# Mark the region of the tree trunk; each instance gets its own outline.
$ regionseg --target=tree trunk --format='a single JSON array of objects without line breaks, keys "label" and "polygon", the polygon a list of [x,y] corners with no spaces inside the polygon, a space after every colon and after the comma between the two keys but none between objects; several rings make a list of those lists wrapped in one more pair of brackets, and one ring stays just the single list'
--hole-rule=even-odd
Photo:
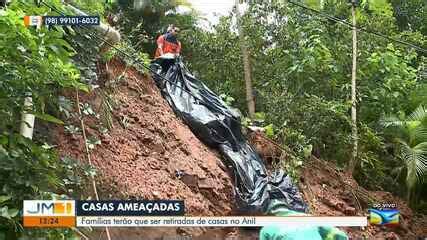
[{"label": "tree trunk", "polygon": [[351,100],[352,106],[351,110],[352,130],[351,139],[352,137],[352,155],[349,163],[348,170],[349,174],[352,175],[357,165],[358,159],[357,160],[358,142],[357,117],[357,113],[356,84],[357,58],[357,40],[356,17],[356,6],[354,2],[352,4],[352,22],[353,26],[352,28],[353,42],[352,65],[352,71],[351,84],[352,82],[351,91]]},{"label": "tree trunk", "polygon": [[248,109],[249,117],[254,120],[255,112],[255,101],[254,101],[251,75],[251,71],[249,55],[244,35],[244,32],[241,25],[239,6],[239,0],[236,0],[235,2],[237,26],[241,48],[243,58],[244,70],[244,75],[246,91],[246,100]]}]

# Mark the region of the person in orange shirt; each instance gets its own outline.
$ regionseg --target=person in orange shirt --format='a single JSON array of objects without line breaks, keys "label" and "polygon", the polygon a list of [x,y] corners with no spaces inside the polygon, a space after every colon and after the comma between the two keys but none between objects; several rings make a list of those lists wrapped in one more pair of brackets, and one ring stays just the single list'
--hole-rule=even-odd
[{"label": "person in orange shirt", "polygon": [[157,47],[155,55],[155,59],[156,59],[163,55],[167,53],[173,53],[175,57],[179,56],[181,49],[181,44],[179,40],[178,42],[177,35],[179,31],[179,28],[175,27],[174,25],[170,25],[166,33],[158,37],[157,42]]}]

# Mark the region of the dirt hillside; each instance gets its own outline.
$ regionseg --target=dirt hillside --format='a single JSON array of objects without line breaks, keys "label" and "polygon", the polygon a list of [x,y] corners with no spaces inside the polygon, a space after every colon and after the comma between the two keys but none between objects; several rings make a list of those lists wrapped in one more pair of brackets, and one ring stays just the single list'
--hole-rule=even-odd
[{"label": "dirt hillside", "polygon": [[306,163],[302,172],[300,185],[306,199],[309,204],[313,215],[326,216],[353,216],[357,215],[362,216],[367,216],[367,208],[374,203],[395,203],[400,213],[400,222],[399,226],[394,228],[374,226],[369,226],[365,229],[349,228],[344,229],[352,239],[415,239],[420,236],[427,236],[427,218],[424,216],[417,216],[407,205],[404,201],[388,192],[378,191],[369,191],[358,185],[354,179],[350,178],[343,172],[338,170],[330,163],[317,159],[314,157]]},{"label": "dirt hillside", "polygon": [[[176,116],[163,98],[152,80],[148,77],[140,74],[132,68],[124,68],[125,64],[119,60],[115,60],[100,67],[100,72],[108,73],[102,77],[101,87],[89,94],[82,94],[80,98],[82,104],[88,103],[94,111],[101,116],[84,116],[88,138],[95,137],[102,142],[91,151],[92,162],[98,171],[97,182],[101,198],[108,199],[126,199],[130,198],[145,199],[177,199],[185,201],[186,214],[191,216],[230,215],[233,207],[233,186],[219,155],[202,144],[193,134]],[[86,163],[86,158],[82,134],[72,135],[65,132],[61,126],[55,133],[61,156],[70,156]],[[106,103],[101,92],[105,85],[109,85],[111,81],[116,82],[115,88],[111,97],[116,100],[116,108],[111,112],[113,128],[105,133],[101,133],[99,126],[104,118],[102,105]],[[76,117],[71,123],[75,126],[81,126]],[[69,98],[74,99],[72,93]]]},{"label": "dirt hillside", "polygon": [[[388,192],[380,191],[369,191],[360,186],[354,179],[349,177],[342,171],[337,170],[335,166],[330,162],[318,159],[312,155],[311,159],[305,161],[304,166],[300,173],[299,187],[302,192],[305,199],[309,206],[309,213],[316,216],[368,216],[367,209],[374,203],[396,203],[401,214],[399,227],[394,228],[374,226],[369,226],[365,229],[357,228],[343,228],[348,234],[351,239],[386,239],[390,240],[405,239],[416,239],[421,236],[427,236],[427,217],[413,213],[404,201]],[[262,132],[254,131],[249,134],[249,139],[251,143],[267,162],[267,166],[272,166],[271,162],[276,162],[282,160],[287,161],[287,153],[270,141],[266,140]]]}]

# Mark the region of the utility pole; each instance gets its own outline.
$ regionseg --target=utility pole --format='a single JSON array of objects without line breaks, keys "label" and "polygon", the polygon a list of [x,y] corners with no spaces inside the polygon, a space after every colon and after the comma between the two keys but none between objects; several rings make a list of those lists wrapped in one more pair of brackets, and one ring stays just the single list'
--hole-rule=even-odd
[{"label": "utility pole", "polygon": [[352,34],[353,40],[352,38],[353,46],[352,60],[351,91],[351,102],[352,106],[351,111],[352,129],[352,133],[351,135],[353,148],[352,150],[352,154],[349,165],[348,172],[352,175],[357,165],[358,159],[357,160],[358,150],[358,140],[357,117],[357,107],[356,84],[357,60],[357,40],[356,17],[356,6],[359,0],[350,0],[352,5],[351,9],[352,15]]},{"label": "utility pole", "polygon": [[250,119],[254,119],[255,113],[255,103],[253,95],[252,81],[251,76],[251,69],[250,65],[249,54],[246,43],[243,29],[241,25],[241,18],[239,8],[239,0],[235,0],[236,22],[237,24],[238,32],[241,48],[243,58],[244,70],[244,76],[246,91],[246,100]]}]

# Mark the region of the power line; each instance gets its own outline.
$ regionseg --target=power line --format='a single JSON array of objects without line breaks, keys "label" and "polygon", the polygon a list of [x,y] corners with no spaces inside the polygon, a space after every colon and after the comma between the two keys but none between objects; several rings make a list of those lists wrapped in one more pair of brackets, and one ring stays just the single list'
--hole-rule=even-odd
[{"label": "power line", "polygon": [[[146,69],[150,72],[163,80],[168,82],[176,87],[180,88],[182,90],[187,93],[195,99],[200,102],[206,105],[207,106],[212,106],[209,104],[207,104],[205,100],[198,97],[194,95],[194,93],[188,90],[184,87],[177,84],[177,83],[170,80],[158,73],[150,67],[143,63],[138,61],[134,61],[137,65],[141,66]],[[121,54],[131,59],[137,59],[136,57],[131,55],[128,53],[123,51],[113,44],[103,38],[99,37],[97,34],[89,33],[87,34],[94,38],[95,38],[103,43],[107,44],[109,46],[114,49]],[[42,4],[62,15],[66,14],[54,6],[48,4],[43,1],[41,1]],[[237,122],[237,121],[234,116],[228,114],[224,112],[223,113],[223,114],[228,116],[229,117],[233,120]],[[91,30],[88,26],[82,26],[83,28]],[[221,109],[216,109],[219,110]]]},{"label": "power line", "polygon": [[[200,99],[200,98],[194,95],[194,93],[177,84],[177,83],[170,80],[155,71],[151,68],[140,61],[136,61],[135,63],[150,71],[150,72],[173,85],[179,88],[194,98],[207,106],[209,106],[204,99]],[[91,36],[95,38],[106,44],[114,49],[118,52],[132,59],[137,59],[136,57],[132,56],[128,53],[120,49],[105,39],[100,37],[96,34],[87,33]],[[292,152],[293,154],[297,154],[291,149],[286,149],[264,135],[260,135],[260,137],[268,141],[278,147],[279,147],[281,151],[285,152]],[[241,122],[236,119],[233,115],[229,115],[228,113],[221,111],[222,113],[230,118],[230,120],[251,131],[253,131],[248,127],[241,124]],[[42,4],[62,15],[66,15],[62,11],[57,8],[56,7],[46,3],[42,0],[41,1]],[[87,26],[81,26],[87,29],[92,30]],[[80,31],[77,33],[81,35]]]},{"label": "power line", "polygon": [[[180,88],[182,90],[187,93],[195,99],[209,106],[204,99],[201,99],[188,90],[174,82],[168,79],[140,61],[136,61],[136,65],[137,64],[148,70],[155,75],[163,80],[168,82],[176,87]],[[137,59],[136,57],[132,56],[128,53],[120,49],[113,44],[106,40],[100,37],[96,34],[89,33],[90,36],[95,38],[106,44],[114,49],[118,52],[132,59]],[[309,8],[305,6],[292,2],[288,0],[290,2],[312,11],[317,12],[322,15],[326,16],[330,19],[334,21],[340,22],[353,28],[353,25],[343,20],[323,13],[317,10]],[[264,139],[274,144],[280,148],[284,152],[290,151],[296,153],[291,149],[286,149],[282,147],[276,143],[272,140],[262,135],[259,135]],[[46,3],[42,0],[41,3],[60,14],[65,15],[62,11],[53,6]],[[235,122],[242,126],[241,124],[235,117],[224,112],[221,112],[226,116],[230,117],[230,120]],[[419,48],[419,51],[427,52],[427,50],[421,48],[417,46],[413,45],[415,48]],[[413,44],[408,44],[402,41],[404,45],[405,44],[410,46]],[[90,30],[90,28],[86,26],[81,26],[83,27]],[[391,40],[396,41],[396,40],[391,38]],[[361,28],[357,29],[361,31]],[[246,127],[247,128],[250,130],[250,128]],[[77,33],[80,34],[82,33]]]},{"label": "power line", "polygon": [[[393,38],[381,33],[376,32],[368,29],[365,27],[356,27],[356,30],[359,31],[369,33],[383,38],[392,41],[396,42],[400,44],[405,45],[421,52],[427,53],[427,49],[425,49],[421,47],[408,42],[406,42],[402,40]],[[308,10],[328,19],[345,25],[351,28],[353,28],[352,24],[342,19],[337,18],[337,17],[326,14],[319,10],[314,9],[302,4],[291,1],[293,0],[288,0],[288,2],[301,8]]]},{"label": "power line", "polygon": [[[177,85],[177,83],[170,80],[166,78],[162,75],[158,73],[148,66],[143,63],[136,61],[135,63],[143,67],[148,70],[155,75],[175,86],[187,93],[195,99],[203,103],[207,106],[209,106],[204,99],[200,99],[200,98],[196,96],[190,91],[184,88],[183,86]],[[137,59],[136,57],[132,56],[128,53],[120,49],[113,44],[103,38],[102,38],[95,34],[88,33],[90,36],[95,38],[108,45],[120,53],[132,59]],[[283,147],[267,137],[263,135],[259,135],[260,137],[273,144],[277,147],[283,152],[288,153],[286,152],[291,152],[294,154],[296,154],[292,149]],[[241,122],[236,119],[233,115],[229,115],[228,113],[221,111],[224,115],[229,117],[231,121],[232,121],[249,130],[250,131],[254,131],[248,127],[241,124]],[[62,11],[58,9],[54,6],[48,4],[43,1],[41,1],[42,4],[62,15],[66,15]],[[92,30],[86,26],[81,26],[87,29]],[[77,33],[81,35],[80,31]]]}]

